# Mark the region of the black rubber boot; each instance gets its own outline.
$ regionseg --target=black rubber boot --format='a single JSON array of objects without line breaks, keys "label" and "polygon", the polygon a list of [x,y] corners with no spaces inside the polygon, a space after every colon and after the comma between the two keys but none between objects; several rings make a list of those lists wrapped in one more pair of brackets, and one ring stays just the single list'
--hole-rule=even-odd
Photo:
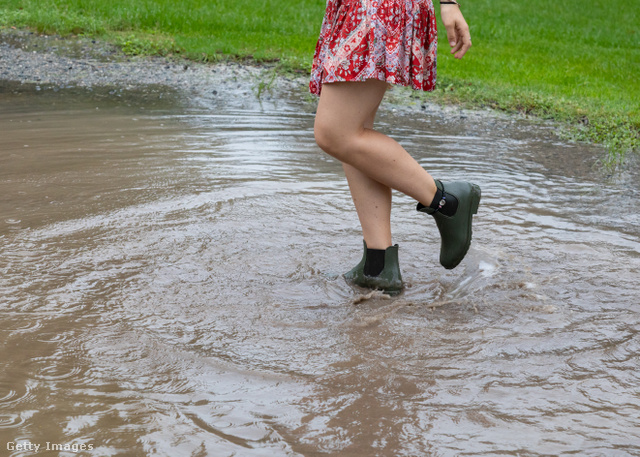
[{"label": "black rubber boot", "polygon": [[364,251],[362,259],[353,269],[344,274],[345,279],[350,282],[361,287],[380,290],[390,295],[397,295],[402,291],[403,283],[399,267],[398,254],[398,246],[397,244],[386,249],[384,256],[384,266],[381,272],[375,276],[365,275],[364,270],[367,258],[367,246],[363,239]]},{"label": "black rubber boot", "polygon": [[431,215],[435,218],[441,237],[440,263],[447,269],[453,269],[461,262],[467,253],[472,239],[472,215],[477,213],[481,195],[480,187],[474,184],[466,182],[452,182],[445,185],[440,181],[436,180],[436,184],[439,190],[440,200],[428,207],[418,203],[417,210]]}]

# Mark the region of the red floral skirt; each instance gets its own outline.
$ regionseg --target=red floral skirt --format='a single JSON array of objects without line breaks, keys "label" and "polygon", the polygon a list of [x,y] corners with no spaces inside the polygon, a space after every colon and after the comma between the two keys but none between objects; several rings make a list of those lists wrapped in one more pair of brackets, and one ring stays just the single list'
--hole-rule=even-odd
[{"label": "red floral skirt", "polygon": [[432,0],[327,0],[326,11],[314,56],[309,92],[320,95],[322,84],[341,81],[360,81],[375,79],[426,91],[433,90],[436,78],[436,55],[437,37],[436,20]]}]

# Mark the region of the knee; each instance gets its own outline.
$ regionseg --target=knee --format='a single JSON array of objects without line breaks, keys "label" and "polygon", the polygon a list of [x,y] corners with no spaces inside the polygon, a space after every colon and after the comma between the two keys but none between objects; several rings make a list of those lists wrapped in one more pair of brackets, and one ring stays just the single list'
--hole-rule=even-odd
[{"label": "knee", "polygon": [[316,117],[314,125],[314,135],[316,143],[322,150],[331,155],[333,155],[332,152],[335,148],[336,141],[335,136],[335,132],[332,128],[329,122],[326,122],[323,118]]},{"label": "knee", "polygon": [[343,158],[348,149],[347,143],[348,144],[350,136],[346,134],[337,126],[333,124],[333,123],[322,118],[316,118],[314,126],[314,135],[316,143],[323,151],[339,160],[344,161]]}]

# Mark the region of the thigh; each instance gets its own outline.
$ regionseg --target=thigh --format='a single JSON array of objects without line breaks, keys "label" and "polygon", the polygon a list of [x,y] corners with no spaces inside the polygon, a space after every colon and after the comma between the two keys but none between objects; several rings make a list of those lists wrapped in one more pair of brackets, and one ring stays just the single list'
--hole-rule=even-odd
[{"label": "thigh", "polygon": [[379,80],[368,80],[363,82],[340,82],[324,84],[318,105],[316,117],[316,125],[332,130],[334,134],[359,132],[365,128],[371,128],[375,114],[387,89],[387,83]]}]

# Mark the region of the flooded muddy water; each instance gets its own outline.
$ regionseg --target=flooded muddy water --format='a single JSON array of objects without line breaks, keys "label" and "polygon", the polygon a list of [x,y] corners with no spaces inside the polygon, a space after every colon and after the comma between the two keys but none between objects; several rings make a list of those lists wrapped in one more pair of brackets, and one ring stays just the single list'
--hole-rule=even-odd
[{"label": "flooded muddy water", "polygon": [[379,128],[397,138],[433,175],[444,180],[463,179],[480,183],[484,194],[469,255],[458,269],[446,271],[438,265],[438,236],[433,221],[416,212],[414,201],[394,195],[393,228],[407,289],[398,297],[370,296],[347,285],[340,275],[360,260],[361,244],[358,222],[340,165],[320,152],[313,141],[313,103],[292,96],[267,100],[233,93],[195,100],[175,95],[40,90],[34,86],[5,86],[0,91],[0,365],[0,455],[58,455],[263,456],[526,456],[559,455],[604,456],[640,455],[640,186],[637,166],[608,177],[596,164],[600,151],[558,141],[552,127],[486,116],[428,114],[385,105],[379,116]]}]

